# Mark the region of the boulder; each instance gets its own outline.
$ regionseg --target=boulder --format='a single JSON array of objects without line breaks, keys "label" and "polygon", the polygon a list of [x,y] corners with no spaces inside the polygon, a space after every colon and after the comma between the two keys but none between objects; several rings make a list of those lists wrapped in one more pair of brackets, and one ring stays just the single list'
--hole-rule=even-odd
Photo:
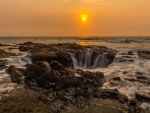
[{"label": "boulder", "polygon": [[25,71],[25,73],[26,79],[30,79],[31,80],[41,76],[45,73],[48,72],[50,72],[51,68],[50,70],[50,66],[48,62],[42,61],[37,61],[39,62],[35,62],[35,64],[28,65]]},{"label": "boulder", "polygon": [[0,58],[5,58],[11,56],[16,56],[16,54],[15,53],[7,52],[4,50],[0,49]]},{"label": "boulder", "polygon": [[50,63],[51,68],[55,70],[64,70],[65,68],[63,65],[58,62],[54,60]]},{"label": "boulder", "polygon": [[10,77],[13,83],[14,82],[19,84],[24,80],[24,76],[23,73],[16,68],[12,65],[11,64],[8,68],[7,72],[10,74]]},{"label": "boulder", "polygon": [[19,51],[26,51],[26,52],[30,50],[32,48],[28,46],[19,46]]},{"label": "boulder", "polygon": [[46,62],[50,63],[54,60],[60,62],[62,65],[63,63],[63,66],[67,67],[71,67],[73,63],[69,54],[67,53],[55,52],[41,51],[43,52],[38,52],[32,53],[31,58],[33,62],[38,61],[48,61]]},{"label": "boulder", "polygon": [[128,55],[134,55],[132,51],[128,51]]}]

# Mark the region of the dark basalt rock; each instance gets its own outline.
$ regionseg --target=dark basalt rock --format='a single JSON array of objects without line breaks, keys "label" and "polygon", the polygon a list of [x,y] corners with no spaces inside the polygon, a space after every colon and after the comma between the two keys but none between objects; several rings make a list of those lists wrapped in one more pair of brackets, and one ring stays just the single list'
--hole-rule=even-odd
[{"label": "dark basalt rock", "polygon": [[132,51],[128,51],[128,55],[134,55]]},{"label": "dark basalt rock", "polygon": [[116,81],[121,81],[120,77],[113,77],[112,79]]},{"label": "dark basalt rock", "polygon": [[37,98],[41,100],[46,103],[54,102],[55,103],[58,99],[60,102],[60,108],[62,111],[62,105],[64,109],[68,104],[71,104],[78,107],[83,108],[88,105],[90,104],[90,102],[91,98],[95,96],[95,92],[99,90],[97,89],[102,86],[104,84],[105,80],[104,74],[101,72],[95,72],[93,73],[88,71],[78,70],[74,70],[66,68],[63,65],[56,61],[52,61],[49,66],[48,62],[40,61],[39,61],[32,64],[31,64],[26,68],[25,73],[26,77],[25,78],[25,82],[28,87],[35,91],[37,91]]},{"label": "dark basalt rock", "polygon": [[137,76],[137,79],[142,79],[147,80],[148,78],[144,76]]},{"label": "dark basalt rock", "polygon": [[0,60],[0,67],[1,67],[5,66],[5,62],[2,60]]},{"label": "dark basalt rock", "polygon": [[148,101],[149,103],[150,99],[150,95],[141,94],[139,93],[135,93],[135,98],[140,101]]},{"label": "dark basalt rock", "polygon": [[71,54],[66,53],[56,52],[49,52],[45,51],[47,52],[41,51],[43,52],[38,52],[32,53],[32,54],[31,58],[33,62],[38,61],[48,61],[46,62],[50,63],[54,60],[58,61],[59,62],[65,66],[66,67],[71,67],[73,63],[72,62],[70,55]]},{"label": "dark basalt rock", "polygon": [[25,73],[26,79],[27,79],[31,80],[41,76],[45,73],[48,72],[50,72],[51,68],[50,70],[50,66],[49,63],[48,63],[44,61],[38,61],[36,62],[34,63],[36,64],[32,64],[28,66],[27,67],[25,71]]},{"label": "dark basalt rock", "polygon": [[7,67],[6,64],[7,64],[4,60],[0,60],[0,69],[3,69]]},{"label": "dark basalt rock", "polygon": [[136,99],[131,99],[130,101],[129,99],[129,104],[132,106],[136,106],[137,104],[137,103]]},{"label": "dark basalt rock", "polygon": [[26,51],[26,52],[30,50],[32,48],[28,46],[19,46],[19,51]]},{"label": "dark basalt rock", "polygon": [[64,70],[65,68],[63,65],[56,61],[52,61],[50,64],[51,68],[55,70]]},{"label": "dark basalt rock", "polygon": [[24,77],[23,73],[21,72],[23,71],[18,71],[20,70],[16,68],[12,65],[10,65],[7,70],[7,71],[10,75],[12,82],[18,83],[19,84],[23,81]]},{"label": "dark basalt rock", "polygon": [[4,50],[0,49],[0,58],[5,58],[11,56],[16,56],[16,54],[15,53],[7,52]]},{"label": "dark basalt rock", "polygon": [[143,74],[142,72],[136,72],[136,74],[140,75],[144,75]]},{"label": "dark basalt rock", "polygon": [[99,54],[101,54],[105,53],[106,59],[108,59],[107,63],[108,63],[105,67],[112,63],[115,57],[115,55],[117,52],[116,50],[110,49],[106,47],[102,46],[83,46],[78,44],[72,43],[74,44],[69,43],[65,43],[51,44],[47,45],[35,43],[27,42],[29,43],[25,43],[21,44],[20,49],[21,51],[21,49],[25,51],[29,51],[30,49],[31,56],[30,56],[33,62],[38,61],[48,61],[46,62],[50,63],[54,60],[61,63],[64,67],[69,68],[73,68],[73,62],[71,58],[71,53],[75,54],[76,59],[79,60],[79,54],[86,52],[87,49],[91,49],[93,52],[91,60],[91,65],[90,63],[91,67],[94,63],[95,58],[98,57]]},{"label": "dark basalt rock", "polygon": [[138,51],[139,58],[140,57],[146,59],[150,59],[150,51]]}]

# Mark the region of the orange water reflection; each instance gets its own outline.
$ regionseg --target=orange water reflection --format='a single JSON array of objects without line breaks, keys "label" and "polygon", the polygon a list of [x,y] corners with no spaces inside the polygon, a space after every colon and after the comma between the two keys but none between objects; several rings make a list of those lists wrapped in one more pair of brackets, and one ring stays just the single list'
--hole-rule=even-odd
[{"label": "orange water reflection", "polygon": [[87,46],[89,45],[85,42],[78,42],[79,45],[83,46]]}]

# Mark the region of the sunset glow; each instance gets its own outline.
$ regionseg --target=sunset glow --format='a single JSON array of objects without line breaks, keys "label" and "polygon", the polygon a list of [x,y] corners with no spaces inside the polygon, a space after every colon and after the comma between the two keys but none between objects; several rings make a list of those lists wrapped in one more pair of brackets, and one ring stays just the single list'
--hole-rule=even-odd
[{"label": "sunset glow", "polygon": [[0,35],[3,36],[63,36],[104,36],[125,36],[123,35],[130,36],[150,36],[149,28],[150,29],[150,10],[149,3],[150,5],[150,0],[58,0],[54,1],[48,0],[40,1],[42,0],[32,0],[32,2],[28,0],[0,0]]},{"label": "sunset glow", "polygon": [[87,16],[88,15],[85,14],[81,15],[81,18],[83,22],[86,22],[87,20]]}]

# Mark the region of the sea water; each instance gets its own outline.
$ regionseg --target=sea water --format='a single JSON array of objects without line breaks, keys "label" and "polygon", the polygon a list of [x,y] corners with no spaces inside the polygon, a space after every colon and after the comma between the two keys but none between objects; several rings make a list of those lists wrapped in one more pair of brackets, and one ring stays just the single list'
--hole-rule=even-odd
[{"label": "sea water", "polygon": [[[99,68],[94,68],[90,69],[89,66],[90,60],[89,62],[90,57],[84,56],[92,53],[92,51],[88,49],[85,53],[81,54],[81,61],[83,58],[83,54],[86,61],[85,62],[77,61],[74,58],[72,53],[71,56],[74,62],[73,62],[76,67],[75,68],[83,67],[84,70],[88,70],[93,72],[97,71],[104,72],[107,81],[103,86],[102,88],[109,89],[118,89],[119,92],[129,97],[127,98],[134,98],[136,92],[141,93],[143,93],[147,95],[150,95],[150,85],[145,83],[134,81],[135,82],[126,80],[129,79],[135,78],[138,76],[144,76],[148,78],[149,80],[150,76],[150,59],[145,59],[141,58],[137,55],[136,51],[141,50],[146,50],[150,51],[150,37],[1,37],[0,39],[0,43],[3,44],[11,45],[13,46],[22,43],[32,41],[30,42],[38,43],[51,44],[55,43],[56,44],[61,42],[62,43],[75,43],[87,45],[95,45],[104,46],[117,50],[118,52],[113,63],[106,68],[101,65],[105,65],[105,63],[103,62],[97,63],[102,60],[104,56],[99,55],[95,61],[93,67],[97,67],[99,64]],[[22,67],[26,64],[29,64],[33,62],[26,56],[28,55],[23,55],[21,56],[13,57],[5,58],[5,59],[8,63],[7,67],[8,65],[14,65],[21,68]],[[114,77],[120,77],[121,81],[113,84],[112,86],[111,82],[111,78],[113,78]],[[130,60],[134,60],[131,62],[127,61],[123,62],[119,62],[119,60],[124,56],[128,57]],[[4,71],[6,70],[0,70],[0,80],[5,76],[10,76]],[[123,55],[119,53],[126,53],[129,51],[133,51],[135,55]],[[147,102],[141,105],[142,108],[150,107],[150,104]],[[143,75],[138,75],[137,72],[141,72],[142,74]],[[128,72],[125,75],[124,72]],[[0,58],[0,59],[4,59],[4,58]]]}]

